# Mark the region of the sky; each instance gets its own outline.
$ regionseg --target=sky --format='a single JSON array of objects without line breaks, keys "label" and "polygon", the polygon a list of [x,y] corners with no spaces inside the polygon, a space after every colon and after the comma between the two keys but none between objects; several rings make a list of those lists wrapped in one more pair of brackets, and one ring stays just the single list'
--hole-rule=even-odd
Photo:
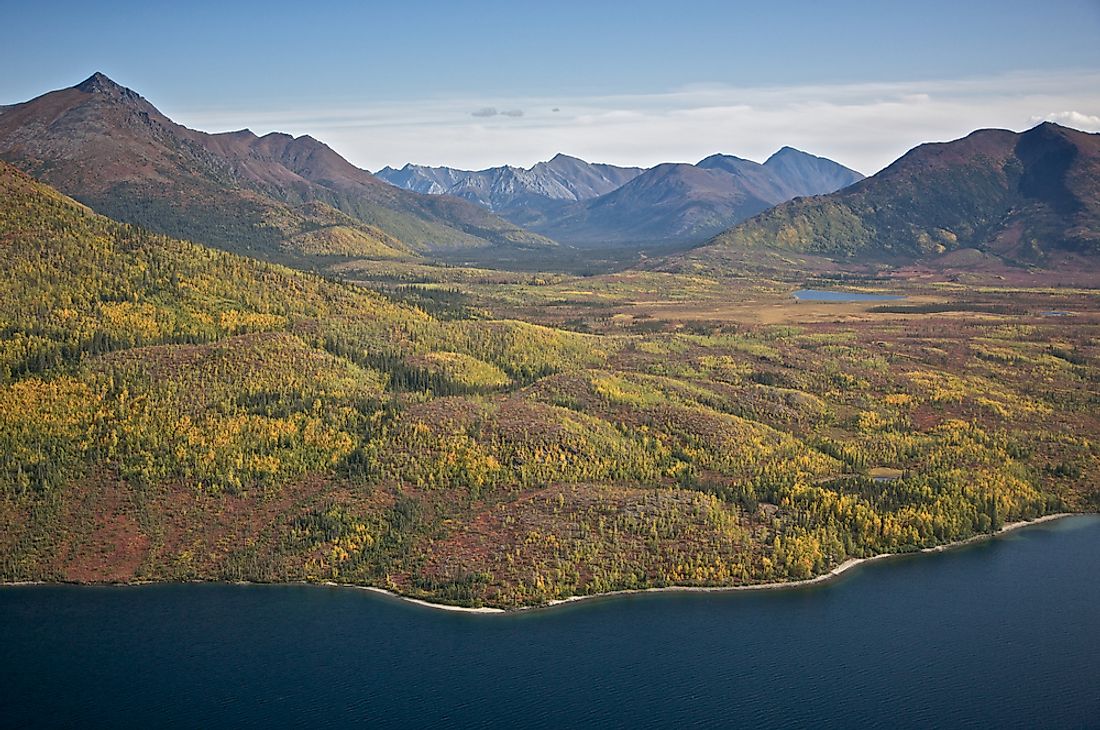
[{"label": "sky", "polygon": [[97,70],[140,93],[179,124],[212,132],[242,129],[310,134],[370,171],[407,162],[478,169],[499,164],[529,165],[562,152],[597,162],[647,166],[666,161],[694,162],[718,151],[760,161],[787,144],[872,174],[920,142],[952,140],[984,126],[1021,130],[1048,119],[1089,131],[1100,131],[1100,0],[968,0],[784,2],[650,2],[476,2],[204,2],[173,3],[83,2],[17,3],[0,0],[5,26],[0,52],[0,105],[21,102],[52,89],[72,86]]}]

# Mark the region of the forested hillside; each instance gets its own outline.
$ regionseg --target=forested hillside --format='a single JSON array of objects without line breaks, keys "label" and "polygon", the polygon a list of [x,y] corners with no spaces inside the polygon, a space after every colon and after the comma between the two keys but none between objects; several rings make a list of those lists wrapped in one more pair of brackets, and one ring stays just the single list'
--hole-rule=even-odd
[{"label": "forested hillside", "polygon": [[369,584],[445,602],[518,607],[576,594],[661,585],[733,585],[810,577],[852,557],[938,545],[1056,510],[1098,508],[1097,329],[1091,318],[1071,329],[1047,319],[1014,326],[997,321],[967,321],[964,339],[946,340],[935,325],[900,338],[893,320],[855,328],[704,325],[661,332],[590,335],[489,316],[443,318],[363,289],[116,224],[0,162],[0,579],[116,581],[181,579],[330,580]]}]

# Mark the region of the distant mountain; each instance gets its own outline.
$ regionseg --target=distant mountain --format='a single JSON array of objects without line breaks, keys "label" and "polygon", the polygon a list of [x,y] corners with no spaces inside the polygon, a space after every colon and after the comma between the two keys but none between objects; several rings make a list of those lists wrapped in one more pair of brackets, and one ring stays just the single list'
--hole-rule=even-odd
[{"label": "distant mountain", "polygon": [[686,258],[698,262],[714,261],[732,253],[755,248],[783,249],[841,258],[908,259],[932,257],[962,249],[975,249],[1010,262],[1040,264],[1060,255],[1100,255],[1100,136],[1046,123],[1022,133],[994,129],[978,131],[953,142],[920,145],[874,176],[830,195],[791,201],[732,228]]},{"label": "distant mountain", "polygon": [[799,196],[811,196],[836,191],[862,180],[864,176],[829,159],[812,155],[786,145],[770,157],[763,165],[784,183],[788,190]]},{"label": "distant mountain", "polygon": [[160,232],[259,257],[279,260],[311,255],[392,256],[417,251],[498,244],[543,245],[551,242],[497,218],[480,207],[449,196],[426,196],[398,189],[355,167],[317,139],[274,133],[259,137],[247,130],[218,134],[198,132],[172,122],[141,96],[98,73],[72,88],[51,92],[24,103],[0,108],[0,157],[108,216]]},{"label": "distant mountain", "polygon": [[[398,187],[423,194],[446,195],[461,182],[471,175],[489,174],[491,170],[486,170],[479,173],[446,167],[430,167],[409,163],[399,169],[386,166],[375,173],[376,177]],[[494,171],[502,168],[490,168]]]},{"label": "distant mountain", "polygon": [[531,229],[562,242],[580,245],[672,241],[702,241],[736,223],[792,198],[831,192],[862,179],[860,174],[832,161],[785,147],[762,164],[728,155],[713,155],[694,165],[670,163],[659,165],[640,174],[610,193],[563,207],[545,220],[525,221]]},{"label": "distant mountain", "polygon": [[444,167],[430,167],[408,164],[399,170],[387,167],[377,172],[377,176],[401,188],[427,194],[449,194],[475,202],[519,225],[543,222],[548,215],[561,208],[563,204],[590,199],[611,192],[643,172],[642,168],[595,164],[559,153],[549,161],[537,163],[529,169],[507,166],[470,171]]}]

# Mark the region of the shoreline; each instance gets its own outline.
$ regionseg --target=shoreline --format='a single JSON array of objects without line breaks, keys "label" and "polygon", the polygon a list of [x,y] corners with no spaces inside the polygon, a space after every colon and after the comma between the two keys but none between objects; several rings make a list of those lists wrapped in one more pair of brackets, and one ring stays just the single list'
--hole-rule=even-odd
[{"label": "shoreline", "polygon": [[[1095,513],[1082,512],[1078,513],[1056,513],[1039,517],[1033,520],[1008,523],[995,533],[979,534],[963,540],[909,552],[884,553],[865,558],[849,558],[827,572],[807,579],[731,586],[670,586],[613,591],[555,599],[544,604],[509,608],[487,607],[471,607],[437,603],[424,599],[406,596],[381,587],[324,581],[317,582],[293,581],[281,585],[300,585],[355,589],[371,592],[416,605],[449,612],[496,615],[545,610],[582,601],[631,595],[673,592],[725,592],[797,589],[821,584],[834,580],[850,570],[866,563],[893,558],[948,551],[991,539],[1024,528],[1064,518]],[[150,585],[172,582],[150,580],[119,583],[90,583],[73,585],[109,585],[132,586]],[[15,581],[0,584],[0,586],[64,585],[64,582],[44,581]],[[226,583],[237,585],[280,585],[279,583],[261,583],[253,581],[230,581]],[[185,583],[215,583],[219,581],[192,580]]]},{"label": "shoreline", "polygon": [[991,539],[1019,529],[1069,517],[1091,513],[1055,513],[1027,521],[1020,521],[1006,524],[995,533],[981,534],[959,541],[908,552],[884,553],[865,558],[849,558],[826,573],[805,579],[732,586],[671,586],[640,589],[631,589],[557,599],[542,606],[520,607],[514,611],[535,610],[591,599],[637,594],[664,592],[723,592],[769,590],[796,589],[821,584],[834,580],[850,570],[866,563],[893,558],[948,551]]}]

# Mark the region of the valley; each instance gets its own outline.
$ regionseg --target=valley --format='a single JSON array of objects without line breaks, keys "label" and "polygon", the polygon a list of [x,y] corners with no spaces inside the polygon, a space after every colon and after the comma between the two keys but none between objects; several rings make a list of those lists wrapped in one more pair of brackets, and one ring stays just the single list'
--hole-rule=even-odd
[{"label": "valley", "polygon": [[[1100,492],[1095,446],[1100,300],[1093,288],[999,287],[995,281],[902,281],[853,273],[814,278],[710,277],[638,270],[583,277],[393,263],[370,279],[340,283],[174,241],[106,221],[8,167],[4,171],[5,339],[0,435],[4,445],[1,568],[5,580],[123,581],[174,580],[329,581],[376,585],[410,596],[469,606],[524,606],[590,593],[671,585],[723,586],[801,579],[826,572],[847,559],[948,543],[1051,512],[1097,509]],[[799,302],[791,293],[804,287],[904,294],[903,301]],[[884,484],[871,478],[879,468],[896,469],[902,477]]]},{"label": "valley", "polygon": [[[0,232],[0,580],[90,583],[165,581],[333,582],[380,587],[408,597],[468,607],[520,608],[605,592],[674,586],[729,587],[810,580],[854,558],[927,549],[995,532],[1008,523],[1100,508],[1100,294],[1093,241],[1097,136],[1045,124],[1020,135],[988,129],[953,143],[921,147],[870,179],[823,160],[786,148],[763,165],[720,154],[693,166],[599,173],[630,178],[601,195],[587,162],[558,156],[554,174],[582,170],[565,205],[608,206],[658,179],[756,180],[716,202],[694,188],[692,205],[744,206],[714,239],[692,241],[643,218],[656,243],[640,245],[629,227],[598,245],[555,242],[494,215],[507,206],[391,187],[310,137],[242,132],[209,135],[174,124],[135,93],[98,74],[80,85],[0,110]],[[744,197],[772,186],[774,197]]]},{"label": "valley", "polygon": [[1039,3],[693,2],[139,3],[25,3],[7,9],[0,79],[0,729],[17,728],[749,728],[1095,727],[1100,714],[1100,94],[1100,4],[1090,0]]}]

